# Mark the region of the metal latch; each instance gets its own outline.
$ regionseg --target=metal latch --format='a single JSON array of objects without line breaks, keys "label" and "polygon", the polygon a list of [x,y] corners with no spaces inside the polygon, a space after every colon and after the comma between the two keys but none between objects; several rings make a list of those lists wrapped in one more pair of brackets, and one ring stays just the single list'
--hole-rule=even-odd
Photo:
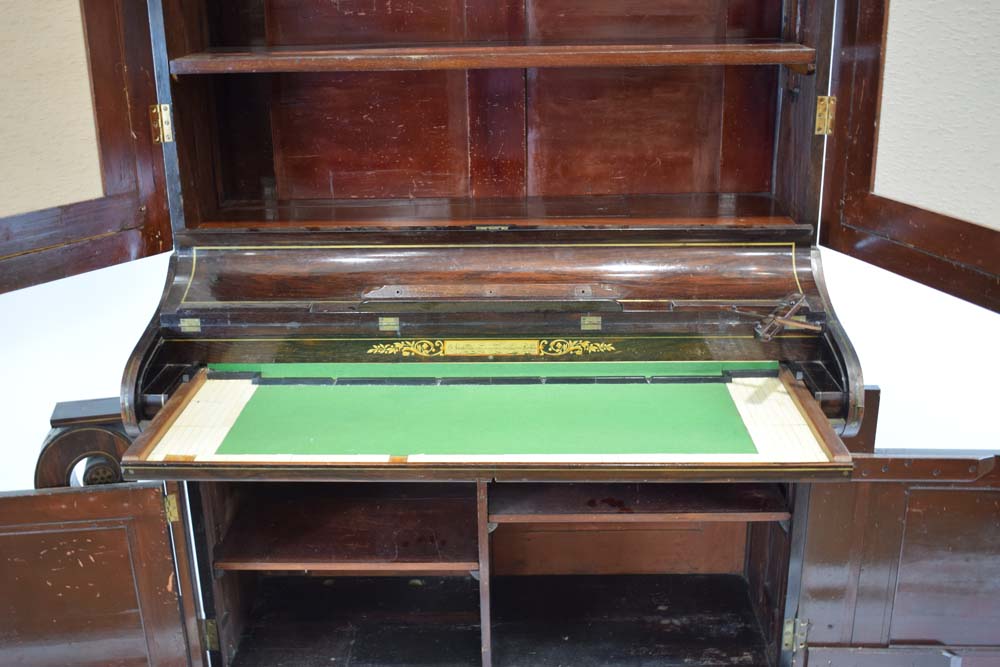
[{"label": "metal latch", "polygon": [[804,295],[796,293],[788,297],[766,318],[755,325],[755,332],[758,338],[765,342],[769,342],[786,328],[817,332],[822,332],[823,327],[801,319],[793,319],[800,311],[809,307],[807,299]]},{"label": "metal latch", "polygon": [[815,134],[818,135],[828,136],[833,134],[836,112],[837,98],[834,96],[819,96],[817,100],[816,119]]},{"label": "metal latch", "polygon": [[782,651],[795,653],[806,646],[808,630],[808,620],[802,620],[795,618],[785,621],[783,628],[782,643]]},{"label": "metal latch", "polygon": [[176,494],[169,494],[164,497],[164,511],[168,522],[173,523],[179,522],[180,516],[178,504],[178,500]]},{"label": "metal latch", "polygon": [[213,619],[206,619],[201,621],[200,631],[203,648],[208,651],[219,651],[220,647],[217,621]]},{"label": "metal latch", "polygon": [[171,106],[168,104],[157,104],[150,107],[150,117],[153,141],[158,144],[174,143],[174,136],[172,123]]}]

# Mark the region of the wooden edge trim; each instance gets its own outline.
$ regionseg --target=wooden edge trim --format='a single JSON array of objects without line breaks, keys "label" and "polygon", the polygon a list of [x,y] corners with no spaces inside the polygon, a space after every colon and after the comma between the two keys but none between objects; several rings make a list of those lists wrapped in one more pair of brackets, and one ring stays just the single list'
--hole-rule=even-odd
[{"label": "wooden edge trim", "polygon": [[491,597],[490,589],[491,571],[490,528],[488,493],[489,487],[487,481],[477,480],[476,487],[477,511],[477,536],[478,552],[481,646],[481,663],[483,667],[492,667]]},{"label": "wooden edge trim", "polygon": [[123,463],[131,463],[145,460],[167,431],[197,394],[207,379],[207,369],[200,369],[189,382],[183,384],[168,401],[166,405],[158,412],[150,424],[135,440],[123,457]]},{"label": "wooden edge trim", "polygon": [[187,499],[182,485],[177,482],[167,482],[167,490],[168,494],[176,494],[179,499],[178,506],[181,518],[179,522],[169,522],[168,526],[172,536],[178,580],[178,591],[180,599],[181,611],[189,649],[188,656],[191,667],[203,667],[205,649],[202,645],[196,602],[196,586],[194,581],[191,556],[193,545],[189,545],[186,528],[190,519],[187,513]]},{"label": "wooden edge trim", "polygon": [[744,512],[735,511],[731,512],[674,513],[572,514],[491,514],[488,522],[500,524],[551,524],[574,523],[623,523],[632,524],[732,522],[772,522],[790,519],[791,515],[789,511]]},{"label": "wooden edge trim", "polygon": [[422,562],[405,563],[383,562],[351,562],[271,561],[227,559],[219,559],[214,564],[215,569],[227,571],[311,571],[356,576],[381,575],[390,576],[394,574],[431,576],[441,574],[467,574],[480,568],[478,561],[461,561],[436,563]]},{"label": "wooden edge trim", "polygon": [[827,457],[834,463],[848,464],[853,461],[850,453],[839,436],[834,430],[828,419],[818,404],[802,382],[796,379],[787,368],[782,368],[778,374],[797,408],[805,419]]},{"label": "wooden edge trim", "polygon": [[925,209],[873,193],[861,196],[851,197],[845,202],[844,223],[863,229],[944,259],[992,275],[1000,274],[1000,231]]}]

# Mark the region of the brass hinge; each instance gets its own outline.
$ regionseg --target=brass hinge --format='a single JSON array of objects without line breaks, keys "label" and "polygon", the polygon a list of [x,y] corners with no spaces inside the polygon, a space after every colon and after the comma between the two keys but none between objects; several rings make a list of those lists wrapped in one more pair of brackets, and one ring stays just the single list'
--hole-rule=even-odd
[{"label": "brass hinge", "polygon": [[819,96],[817,99],[816,122],[815,134],[828,136],[833,134],[836,112],[837,98],[834,96]]},{"label": "brass hinge", "polygon": [[150,107],[150,117],[153,141],[158,144],[174,143],[174,138],[171,110],[171,105],[167,104],[157,104]]},{"label": "brass hinge", "polygon": [[180,318],[179,323],[179,328],[182,333],[201,333],[202,328],[200,318]]},{"label": "brass hinge", "polygon": [[206,619],[201,621],[200,631],[203,648],[207,651],[219,651],[220,647],[217,621],[213,619]]},{"label": "brass hinge", "polygon": [[796,653],[807,645],[808,620],[801,620],[797,618],[793,618],[785,621],[783,628],[782,645],[783,651],[787,652]]},{"label": "brass hinge", "polygon": [[179,522],[180,518],[177,495],[175,494],[169,494],[164,497],[164,511],[168,522],[173,523]]}]

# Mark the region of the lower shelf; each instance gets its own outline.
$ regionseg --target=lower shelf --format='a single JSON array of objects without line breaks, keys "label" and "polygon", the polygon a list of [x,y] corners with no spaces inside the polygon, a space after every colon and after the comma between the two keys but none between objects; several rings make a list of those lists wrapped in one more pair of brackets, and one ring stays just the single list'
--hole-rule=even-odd
[{"label": "lower shelf", "polygon": [[[767,665],[765,639],[753,614],[746,579],[736,575],[659,575],[651,576],[568,576],[500,577],[493,578],[493,664],[502,667],[730,665]],[[317,577],[262,577],[256,603],[233,665],[237,667],[334,665],[356,667],[474,666],[480,664],[478,584],[470,578],[420,578],[325,579]]]}]

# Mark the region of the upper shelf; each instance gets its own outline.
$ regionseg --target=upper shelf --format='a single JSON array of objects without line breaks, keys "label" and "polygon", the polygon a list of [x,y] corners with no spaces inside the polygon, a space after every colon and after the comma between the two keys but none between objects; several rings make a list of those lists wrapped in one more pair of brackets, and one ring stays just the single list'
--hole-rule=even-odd
[{"label": "upper shelf", "polygon": [[308,72],[375,71],[528,68],[683,66],[730,65],[785,65],[802,72],[812,72],[816,58],[815,50],[799,44],[773,41],[734,41],[722,43],[699,44],[689,43],[661,43],[547,44],[535,42],[509,42],[331,47],[255,47],[210,49],[171,60],[171,72],[175,75],[200,74]]}]

